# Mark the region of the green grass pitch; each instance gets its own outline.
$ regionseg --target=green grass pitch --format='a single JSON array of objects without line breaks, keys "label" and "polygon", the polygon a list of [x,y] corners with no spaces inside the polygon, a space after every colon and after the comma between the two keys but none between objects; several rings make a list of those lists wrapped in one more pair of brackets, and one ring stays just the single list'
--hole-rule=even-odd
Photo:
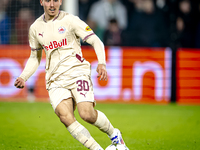
[{"label": "green grass pitch", "polygon": [[[200,106],[182,106],[174,104],[165,105],[123,104],[106,104],[100,103],[95,108],[104,112],[110,120],[114,126],[120,129],[123,135],[125,141],[130,150],[200,150]],[[49,103],[22,103],[0,102],[0,150],[87,150],[81,144],[72,137],[54,113]],[[102,147],[105,148],[110,144],[110,141],[106,134],[103,133],[93,126],[82,121],[75,110],[75,115],[78,121],[84,125],[89,130],[91,134]]]}]

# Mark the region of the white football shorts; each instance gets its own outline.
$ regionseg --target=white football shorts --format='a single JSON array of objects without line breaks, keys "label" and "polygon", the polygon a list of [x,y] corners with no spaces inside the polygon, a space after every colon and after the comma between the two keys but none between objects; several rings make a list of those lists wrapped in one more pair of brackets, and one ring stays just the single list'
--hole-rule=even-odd
[{"label": "white football shorts", "polygon": [[72,98],[74,99],[75,104],[82,102],[93,102],[95,103],[94,97],[93,86],[91,80],[88,76],[82,76],[77,78],[76,82],[69,86],[63,87],[53,88],[48,91],[50,99],[50,102],[54,110],[54,112],[56,108],[61,101],[65,99]]}]

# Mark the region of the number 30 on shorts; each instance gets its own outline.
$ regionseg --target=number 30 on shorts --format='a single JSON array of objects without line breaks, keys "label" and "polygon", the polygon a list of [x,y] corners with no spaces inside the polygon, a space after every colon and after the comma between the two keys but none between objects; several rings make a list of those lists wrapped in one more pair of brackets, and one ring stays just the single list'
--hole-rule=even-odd
[{"label": "number 30 on shorts", "polygon": [[83,80],[79,80],[75,83],[78,85],[77,91],[89,91],[89,86],[88,81]]}]

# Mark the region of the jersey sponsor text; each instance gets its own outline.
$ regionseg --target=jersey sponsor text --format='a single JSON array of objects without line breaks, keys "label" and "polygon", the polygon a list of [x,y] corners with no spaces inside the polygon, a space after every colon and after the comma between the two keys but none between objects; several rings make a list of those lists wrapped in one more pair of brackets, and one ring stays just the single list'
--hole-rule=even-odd
[{"label": "jersey sponsor text", "polygon": [[65,38],[64,40],[63,38],[61,42],[53,41],[49,43],[51,44],[47,46],[43,45],[44,48],[48,51],[48,50],[52,50],[60,47],[68,45],[67,44],[67,39]]}]

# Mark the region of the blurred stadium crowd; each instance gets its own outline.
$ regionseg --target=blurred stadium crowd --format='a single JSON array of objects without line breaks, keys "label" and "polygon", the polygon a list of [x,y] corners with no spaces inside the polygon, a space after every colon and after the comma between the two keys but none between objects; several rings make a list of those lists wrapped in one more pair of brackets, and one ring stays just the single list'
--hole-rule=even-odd
[{"label": "blurred stadium crowd", "polygon": [[[149,47],[181,47],[200,48],[200,0],[125,0],[79,0],[78,9],[79,17],[87,23],[107,46],[126,46]],[[0,44],[28,44],[28,33],[29,27],[34,21],[37,18],[43,13],[43,9],[40,5],[39,0],[1,0],[0,11]]]}]

